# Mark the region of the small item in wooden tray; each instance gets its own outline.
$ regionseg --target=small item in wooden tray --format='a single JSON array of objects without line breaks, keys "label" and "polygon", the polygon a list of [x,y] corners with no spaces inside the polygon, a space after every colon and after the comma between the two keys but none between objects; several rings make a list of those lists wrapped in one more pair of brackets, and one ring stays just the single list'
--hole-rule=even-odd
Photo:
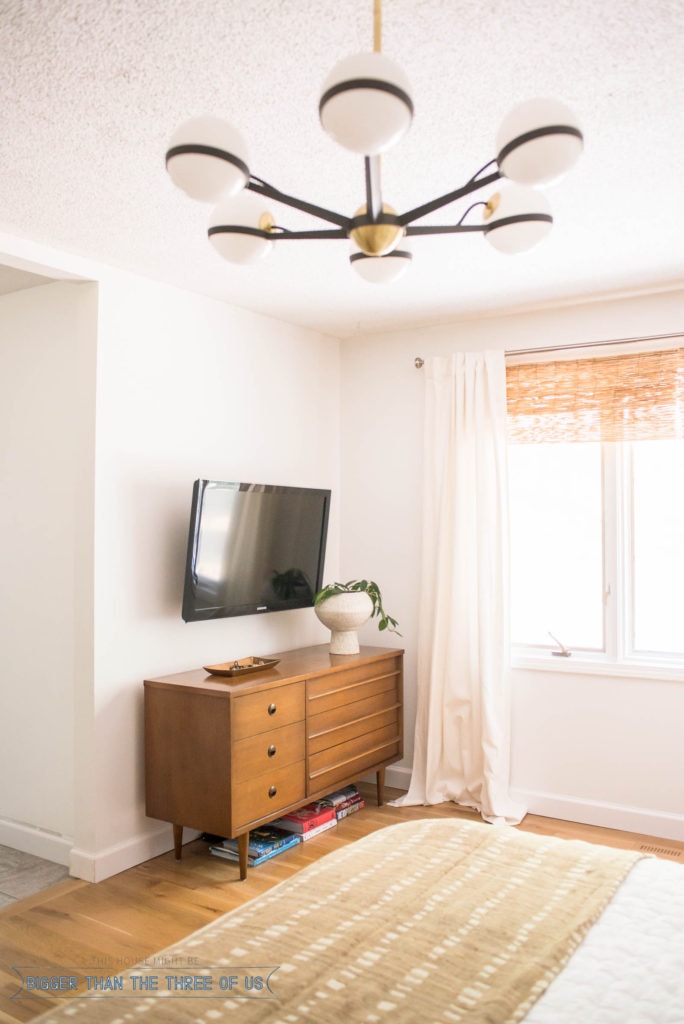
[{"label": "small item in wooden tray", "polygon": [[265,671],[274,667],[279,663],[279,659],[275,659],[252,656],[233,661],[207,666],[203,666],[204,670],[213,675],[226,676],[233,677],[261,671]]}]

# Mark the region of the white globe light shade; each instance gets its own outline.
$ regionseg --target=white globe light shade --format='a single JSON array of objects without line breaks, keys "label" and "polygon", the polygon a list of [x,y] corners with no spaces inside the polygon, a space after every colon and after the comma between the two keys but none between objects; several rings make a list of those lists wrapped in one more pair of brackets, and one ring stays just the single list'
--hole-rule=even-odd
[{"label": "white globe light shade", "polygon": [[[485,210],[485,217],[487,224],[485,237],[492,246],[502,253],[513,254],[524,252],[532,248],[545,238],[552,226],[551,210],[548,201],[544,195],[531,188],[515,184],[507,184],[492,198]],[[545,219],[516,219],[532,217],[537,215]],[[493,212],[488,216],[489,206],[494,207]]]},{"label": "white globe light shade", "polygon": [[235,198],[222,201],[213,211],[209,223],[209,240],[220,255],[228,261],[241,264],[254,263],[264,258],[273,248],[273,241],[266,236],[260,222],[264,215],[263,200],[252,193],[246,192]]},{"label": "white globe light shade", "polygon": [[[525,102],[514,108],[503,121],[496,138],[497,159],[500,171],[506,177],[520,184],[533,186],[547,184],[558,179],[572,167],[582,153],[583,141],[576,117],[564,103],[550,99],[534,99]],[[534,133],[540,131],[545,133],[528,137],[529,133]]]},{"label": "white globe light shade", "polygon": [[350,257],[351,265],[360,277],[369,283],[388,283],[396,280],[405,273],[412,261],[412,255],[404,238],[399,247],[386,255],[380,256],[369,256],[354,245]]},{"label": "white globe light shade", "polygon": [[192,198],[206,202],[215,202],[238,193],[248,181],[247,148],[243,138],[237,129],[220,119],[211,117],[200,117],[189,120],[179,127],[170,140],[166,160],[167,169],[174,183]]},{"label": "white globe light shade", "polygon": [[331,71],[323,85],[319,107],[321,124],[336,142],[355,153],[370,156],[385,152],[402,137],[411,125],[413,113],[409,82],[401,69],[384,55],[375,52],[359,54],[343,59]]}]

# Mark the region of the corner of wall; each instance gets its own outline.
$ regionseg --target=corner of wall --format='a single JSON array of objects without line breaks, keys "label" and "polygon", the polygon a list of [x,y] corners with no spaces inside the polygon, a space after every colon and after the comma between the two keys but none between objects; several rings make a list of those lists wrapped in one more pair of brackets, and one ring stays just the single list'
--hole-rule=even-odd
[{"label": "corner of wall", "polygon": [[[139,835],[94,853],[83,849],[72,848],[68,862],[71,876],[90,882],[96,883],[153,858],[168,852],[173,849],[172,831],[170,825],[165,825],[145,835]],[[184,829],[184,841],[188,842],[200,835],[196,830]]]}]

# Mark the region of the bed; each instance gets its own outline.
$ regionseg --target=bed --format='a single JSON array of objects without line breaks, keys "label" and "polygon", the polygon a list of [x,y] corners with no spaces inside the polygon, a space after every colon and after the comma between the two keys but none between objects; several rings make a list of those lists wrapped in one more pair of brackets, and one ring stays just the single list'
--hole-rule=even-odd
[{"label": "bed", "polygon": [[592,844],[533,835],[509,828],[439,817],[391,825],[327,855],[269,891],[123,974],[105,978],[86,993],[80,979],[73,991],[52,992],[65,998],[37,1019],[43,1024],[128,1024],[210,1024],[232,1020],[239,1024],[307,1024],[311,1022],[514,1024],[682,1024],[684,1020],[684,869],[676,863]]}]

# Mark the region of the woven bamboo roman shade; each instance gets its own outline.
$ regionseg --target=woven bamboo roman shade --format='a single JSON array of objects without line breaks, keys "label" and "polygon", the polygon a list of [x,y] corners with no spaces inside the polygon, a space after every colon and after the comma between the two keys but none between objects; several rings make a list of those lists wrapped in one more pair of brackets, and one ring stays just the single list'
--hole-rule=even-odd
[{"label": "woven bamboo roman shade", "polygon": [[514,443],[537,443],[583,441],[602,442],[684,438],[684,348],[616,356],[510,365],[506,369],[509,440]]}]

